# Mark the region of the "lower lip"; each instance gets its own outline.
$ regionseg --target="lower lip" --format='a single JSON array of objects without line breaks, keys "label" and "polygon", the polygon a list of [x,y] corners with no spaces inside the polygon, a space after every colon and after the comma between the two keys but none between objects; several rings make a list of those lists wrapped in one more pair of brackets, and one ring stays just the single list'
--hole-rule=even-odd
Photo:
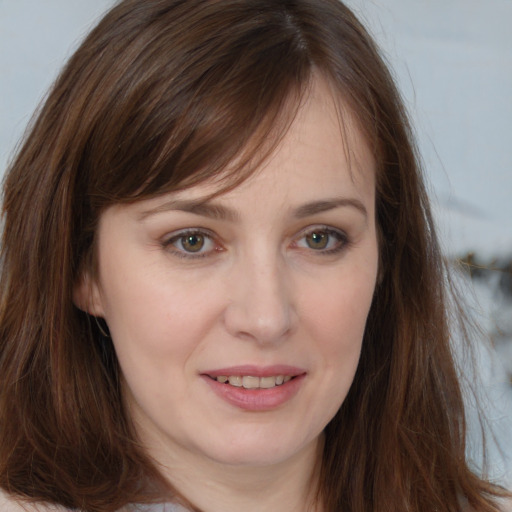
[{"label": "lower lip", "polygon": [[266,389],[248,389],[241,387],[236,387],[225,383],[221,383],[208,376],[203,375],[202,377],[216,394],[225,401],[231,405],[243,410],[252,411],[265,411],[274,409],[280,407],[290,400],[296,395],[300,388],[304,379],[305,375],[299,375],[287,382],[275,387]]}]

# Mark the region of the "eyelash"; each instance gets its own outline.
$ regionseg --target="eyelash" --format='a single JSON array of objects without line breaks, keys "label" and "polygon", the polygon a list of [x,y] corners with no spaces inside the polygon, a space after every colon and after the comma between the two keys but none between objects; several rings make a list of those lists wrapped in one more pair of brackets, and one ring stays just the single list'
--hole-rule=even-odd
[{"label": "eyelash", "polygon": [[[223,249],[221,245],[216,242],[213,234],[208,230],[196,228],[181,231],[166,239],[162,244],[163,247],[169,250],[175,255],[181,258],[192,259],[197,259],[211,256],[214,253],[221,252]],[[310,227],[303,230],[295,240],[292,245],[297,248],[302,249],[307,249],[321,256],[327,256],[336,254],[344,250],[350,242],[347,236],[343,231],[335,229],[331,227],[318,225]],[[335,246],[328,249],[316,249],[306,246],[301,247],[297,244],[306,237],[316,234],[327,235],[329,239],[327,243],[329,245],[331,237],[336,239]],[[186,238],[191,236],[200,237],[213,244],[213,248],[206,251],[202,251],[203,247],[200,248],[197,253],[176,247],[176,244],[183,243]]]}]

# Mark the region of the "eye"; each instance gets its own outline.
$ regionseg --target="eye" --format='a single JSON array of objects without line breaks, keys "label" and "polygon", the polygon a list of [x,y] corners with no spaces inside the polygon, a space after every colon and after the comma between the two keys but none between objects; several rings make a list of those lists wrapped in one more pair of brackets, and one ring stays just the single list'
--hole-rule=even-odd
[{"label": "eye", "polygon": [[184,257],[193,257],[206,256],[221,249],[215,242],[213,238],[209,233],[199,230],[186,230],[173,235],[165,241],[163,245],[174,252],[178,255]]},{"label": "eye", "polygon": [[344,233],[336,229],[328,227],[315,227],[303,232],[301,237],[297,241],[295,245],[300,248],[310,249],[314,251],[326,254],[332,254],[342,250],[348,242],[347,237]]},{"label": "eye", "polygon": [[201,234],[191,234],[182,236],[176,241],[179,247],[187,252],[195,253],[201,251],[205,245],[207,239]]}]

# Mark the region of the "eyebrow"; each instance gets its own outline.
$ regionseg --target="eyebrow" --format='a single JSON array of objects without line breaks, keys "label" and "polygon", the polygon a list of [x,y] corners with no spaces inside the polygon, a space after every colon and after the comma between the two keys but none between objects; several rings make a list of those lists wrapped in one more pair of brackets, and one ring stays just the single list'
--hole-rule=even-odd
[{"label": "eyebrow", "polygon": [[294,216],[298,218],[302,218],[324,212],[341,207],[352,207],[359,211],[366,219],[368,216],[367,210],[363,203],[358,199],[352,198],[333,198],[330,199],[315,201],[302,205],[295,210]]},{"label": "eyebrow", "polygon": [[143,220],[148,217],[159,213],[171,211],[181,211],[218,220],[235,221],[239,219],[239,214],[234,210],[225,206],[213,203],[203,199],[199,199],[195,200],[171,200],[161,204],[154,208],[145,211],[140,214],[139,220]]},{"label": "eyebrow", "polygon": [[[163,212],[174,211],[181,211],[218,220],[229,221],[234,222],[240,219],[239,213],[234,209],[202,199],[192,200],[181,200],[171,200],[143,212],[139,216],[139,220],[143,220],[150,216]],[[354,208],[362,214],[366,219],[368,215],[367,209],[359,199],[353,198],[332,198],[321,200],[308,202],[293,210],[293,217],[300,219],[331,210],[342,207],[350,207]]]}]

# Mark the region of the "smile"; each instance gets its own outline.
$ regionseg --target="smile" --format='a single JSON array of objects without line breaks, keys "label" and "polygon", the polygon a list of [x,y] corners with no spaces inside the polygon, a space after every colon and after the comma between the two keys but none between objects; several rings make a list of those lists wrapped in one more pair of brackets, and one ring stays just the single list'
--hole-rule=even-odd
[{"label": "smile", "polygon": [[225,402],[238,409],[255,412],[268,411],[283,406],[293,398],[302,389],[308,372],[303,368],[281,364],[262,366],[248,364],[250,365],[240,365],[208,370],[200,373],[203,380],[214,393]]},{"label": "smile", "polygon": [[225,402],[238,409],[256,412],[269,411],[285,405],[297,395],[304,384],[307,373],[303,371],[284,366],[279,368],[256,369],[247,367],[243,369],[241,367],[215,371],[201,374],[203,379],[214,393]]},{"label": "smile", "polygon": [[248,375],[245,376],[238,375],[234,376],[224,376],[210,377],[220,383],[230,385],[238,388],[242,387],[246,389],[270,389],[283,384],[291,380],[293,377],[289,375],[281,375],[260,377]]}]

